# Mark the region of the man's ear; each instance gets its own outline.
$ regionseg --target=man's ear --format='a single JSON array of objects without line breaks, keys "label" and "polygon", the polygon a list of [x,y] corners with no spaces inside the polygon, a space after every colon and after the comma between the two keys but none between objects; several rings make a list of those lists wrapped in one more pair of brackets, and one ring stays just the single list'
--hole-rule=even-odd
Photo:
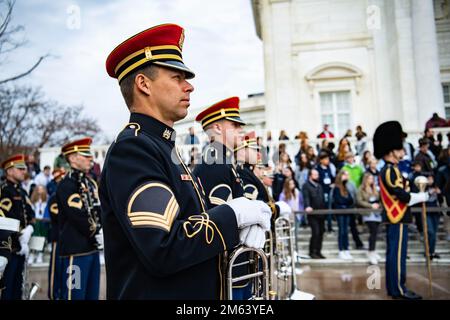
[{"label": "man's ear", "polygon": [[209,135],[214,135],[212,136],[219,135],[223,132],[222,131],[223,127],[222,126],[220,122],[220,120],[209,125],[205,128],[204,127],[205,132]]},{"label": "man's ear", "polygon": [[134,83],[135,83],[135,86],[138,91],[139,92],[144,94],[148,96],[151,95],[151,80],[143,74],[141,73],[140,73],[136,75]]}]

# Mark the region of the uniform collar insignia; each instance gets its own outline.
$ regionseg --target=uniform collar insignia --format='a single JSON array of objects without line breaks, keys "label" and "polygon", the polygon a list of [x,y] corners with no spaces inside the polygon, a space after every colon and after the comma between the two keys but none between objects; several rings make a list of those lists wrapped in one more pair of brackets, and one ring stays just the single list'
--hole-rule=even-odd
[{"label": "uniform collar insignia", "polygon": [[170,130],[166,128],[163,133],[162,135],[164,139],[165,138],[167,140],[169,140],[171,136],[171,132]]},{"label": "uniform collar insignia", "polygon": [[175,144],[176,133],[174,129],[168,126],[156,119],[147,115],[142,114],[138,113],[131,113],[130,118],[130,123],[135,123],[139,124],[141,130],[146,132],[157,136],[173,144]]}]

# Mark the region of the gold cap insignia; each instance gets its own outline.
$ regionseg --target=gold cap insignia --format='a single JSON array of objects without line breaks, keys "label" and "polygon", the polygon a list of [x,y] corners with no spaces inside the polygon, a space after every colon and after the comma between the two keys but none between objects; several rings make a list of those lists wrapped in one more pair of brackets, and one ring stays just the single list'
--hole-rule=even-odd
[{"label": "gold cap insignia", "polygon": [[184,30],[184,28],[181,33],[179,41],[179,45],[180,49],[182,49],[185,37]]},{"label": "gold cap insignia", "polygon": [[150,60],[152,57],[152,53],[150,47],[146,47],[144,51],[145,51],[145,56],[147,60]]}]

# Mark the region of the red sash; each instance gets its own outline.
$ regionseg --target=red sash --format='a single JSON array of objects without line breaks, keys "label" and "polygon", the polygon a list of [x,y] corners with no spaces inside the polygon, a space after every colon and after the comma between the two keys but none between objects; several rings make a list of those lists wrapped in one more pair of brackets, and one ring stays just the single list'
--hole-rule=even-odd
[{"label": "red sash", "polygon": [[395,224],[402,220],[406,211],[408,207],[405,203],[401,202],[388,192],[383,183],[380,176],[379,181],[381,198],[384,206],[386,210],[387,216],[390,222]]}]

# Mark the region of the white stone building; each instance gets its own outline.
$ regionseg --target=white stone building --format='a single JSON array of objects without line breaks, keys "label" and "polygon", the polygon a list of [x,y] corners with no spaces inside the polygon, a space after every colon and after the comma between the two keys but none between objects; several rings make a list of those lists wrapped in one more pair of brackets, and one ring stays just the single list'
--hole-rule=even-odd
[{"label": "white stone building", "polygon": [[256,31],[264,45],[265,81],[265,122],[268,129],[286,129],[290,137],[303,130],[313,136],[319,133],[323,124],[328,123],[339,138],[348,129],[353,129],[360,124],[370,136],[378,124],[386,120],[399,119],[407,132],[421,131],[433,112],[450,117],[449,85],[450,81],[450,24],[449,13],[450,1],[444,0],[252,0]]}]

